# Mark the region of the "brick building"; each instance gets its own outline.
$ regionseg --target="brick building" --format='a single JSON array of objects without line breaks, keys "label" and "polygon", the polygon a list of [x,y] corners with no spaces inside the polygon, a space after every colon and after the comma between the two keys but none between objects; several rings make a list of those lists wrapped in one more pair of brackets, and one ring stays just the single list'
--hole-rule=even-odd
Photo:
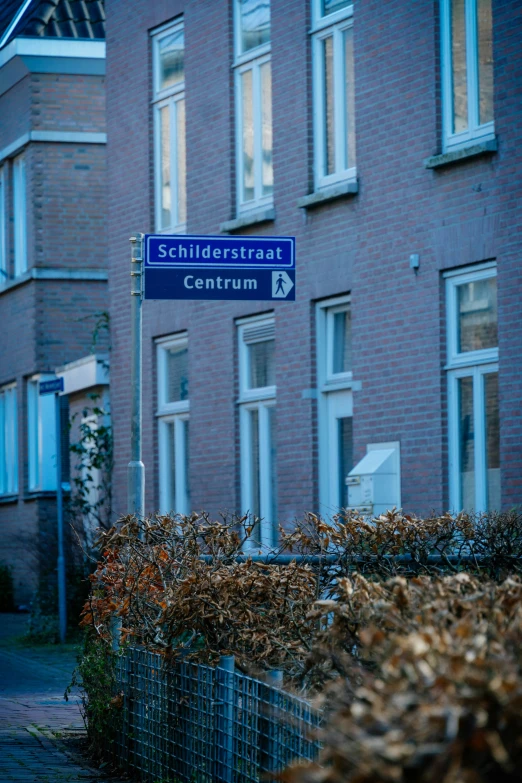
[{"label": "brick building", "polygon": [[346,503],[345,475],[374,449],[381,455],[364,463],[370,474],[391,453],[399,478],[386,498],[417,514],[448,509],[507,508],[522,502],[521,350],[522,152],[522,10],[516,0],[420,0],[416,3],[336,0],[126,0],[107,0],[108,149],[109,191],[108,224],[109,282],[113,340],[112,398],[116,459],[116,511],[125,512],[126,465],[129,459],[130,352],[129,239],[131,231],[296,236],[297,298],[295,303],[144,301],[144,452],[147,510],[242,510],[261,515],[260,540],[273,541],[275,521],[287,522],[311,509],[326,514]]},{"label": "brick building", "polygon": [[17,603],[27,603],[43,576],[54,582],[56,521],[55,414],[53,397],[38,397],[38,382],[54,375],[56,367],[78,360],[90,351],[96,313],[107,309],[107,274],[105,250],[105,52],[103,3],[92,0],[82,3],[57,0],[50,2],[4,2],[0,11],[0,321],[4,326],[0,349],[0,560],[13,568]]}]

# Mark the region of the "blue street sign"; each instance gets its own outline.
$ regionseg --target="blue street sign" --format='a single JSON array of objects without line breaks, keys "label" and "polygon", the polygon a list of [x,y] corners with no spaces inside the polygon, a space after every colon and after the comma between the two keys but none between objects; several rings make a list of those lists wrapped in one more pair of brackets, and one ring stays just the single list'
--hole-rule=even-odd
[{"label": "blue street sign", "polygon": [[39,384],[39,394],[44,395],[64,391],[64,381],[62,376],[58,378],[46,381],[41,381]]},{"label": "blue street sign", "polygon": [[295,237],[227,236],[145,235],[144,294],[145,299],[226,300],[272,300],[295,301]]}]

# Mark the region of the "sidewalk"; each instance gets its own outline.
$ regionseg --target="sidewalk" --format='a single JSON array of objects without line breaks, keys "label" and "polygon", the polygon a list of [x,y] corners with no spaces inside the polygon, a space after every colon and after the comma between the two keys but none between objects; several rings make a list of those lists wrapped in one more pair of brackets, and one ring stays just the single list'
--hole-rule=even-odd
[{"label": "sidewalk", "polygon": [[50,646],[28,647],[15,642],[24,632],[27,616],[0,614],[0,783],[88,783],[118,783],[115,779],[106,776],[89,765],[89,761],[81,755],[81,741],[86,736],[77,700],[73,695],[68,703],[63,698],[64,691],[70,680],[76,661],[76,654],[72,646]]}]

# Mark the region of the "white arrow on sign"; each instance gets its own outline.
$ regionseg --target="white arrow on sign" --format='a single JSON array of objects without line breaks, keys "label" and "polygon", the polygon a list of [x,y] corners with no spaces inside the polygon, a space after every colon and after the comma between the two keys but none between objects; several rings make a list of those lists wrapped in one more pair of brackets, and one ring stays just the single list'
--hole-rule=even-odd
[{"label": "white arrow on sign", "polygon": [[286,272],[282,271],[272,271],[272,298],[285,298],[294,286],[294,284]]}]

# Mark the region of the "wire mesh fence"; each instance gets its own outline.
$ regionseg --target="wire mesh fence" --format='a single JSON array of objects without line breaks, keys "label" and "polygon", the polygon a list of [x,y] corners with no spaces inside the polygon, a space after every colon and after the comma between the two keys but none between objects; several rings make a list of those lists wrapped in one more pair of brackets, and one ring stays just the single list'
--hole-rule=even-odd
[{"label": "wire mesh fence", "polygon": [[249,677],[235,671],[233,656],[222,658],[217,668],[186,662],[167,664],[161,655],[130,647],[117,661],[117,689],[123,696],[120,724],[115,738],[106,748],[118,766],[138,774],[140,779],[152,783],[169,783],[176,781],[195,783],[253,783],[267,778],[266,773],[279,771],[295,758],[313,760],[321,747],[314,733],[320,723],[320,713],[312,708],[307,701],[284,691],[278,686]]}]

